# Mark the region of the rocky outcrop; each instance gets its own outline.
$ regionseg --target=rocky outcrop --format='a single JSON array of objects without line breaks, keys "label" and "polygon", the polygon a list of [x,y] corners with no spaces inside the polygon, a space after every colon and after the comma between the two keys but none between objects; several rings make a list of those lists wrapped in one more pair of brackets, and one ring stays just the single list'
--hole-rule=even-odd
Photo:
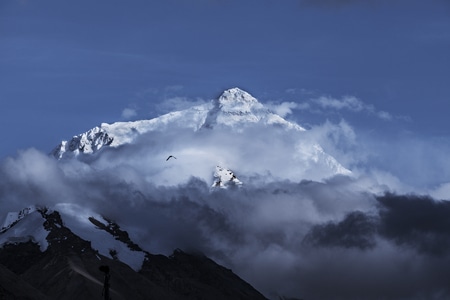
[{"label": "rocky outcrop", "polygon": [[[147,252],[142,268],[137,272],[128,265],[112,257],[106,257],[91,247],[91,242],[82,239],[65,226],[58,211],[39,210],[44,222],[43,227],[49,232],[46,238],[48,246],[44,252],[34,240],[6,243],[0,247],[0,299],[101,299],[105,273],[100,271],[100,267],[108,265],[110,272],[110,294],[112,299],[132,299],[136,300],[153,299],[171,299],[175,300],[190,299],[266,299],[261,294],[231,271],[200,254],[190,254],[177,249],[170,257],[159,255],[153,255]],[[127,232],[109,219],[106,225],[92,217],[90,221],[101,229],[111,233],[115,238],[123,240],[129,246],[138,250],[139,246],[130,240]]]}]

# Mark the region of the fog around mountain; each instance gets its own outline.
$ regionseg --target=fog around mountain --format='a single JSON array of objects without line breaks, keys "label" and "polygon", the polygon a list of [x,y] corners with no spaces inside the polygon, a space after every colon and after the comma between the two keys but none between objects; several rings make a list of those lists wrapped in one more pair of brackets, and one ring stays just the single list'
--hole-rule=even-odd
[{"label": "fog around mountain", "polygon": [[[309,154],[317,141],[327,141],[331,130],[287,131],[281,128],[254,124],[239,131],[225,127],[197,131],[176,127],[143,133],[129,143],[104,148],[93,154],[80,153],[75,157],[58,160],[48,154],[31,149],[20,152],[18,156],[5,159],[0,166],[0,180],[1,215],[35,204],[51,208],[63,203],[72,205],[76,214],[77,207],[83,215],[98,214],[115,221],[146,251],[168,255],[176,248],[201,252],[232,270],[268,297],[275,298],[280,295],[308,299],[405,299],[443,299],[449,296],[450,228],[448,221],[450,210],[449,202],[407,191],[407,185],[387,174],[354,170],[349,174],[332,173],[321,164],[316,164],[317,157]],[[219,164],[233,171],[243,184],[225,189],[213,188],[215,167]],[[342,134],[344,126],[329,126]],[[303,151],[298,152],[298,145],[306,145]],[[176,159],[165,160],[172,154]],[[348,159],[346,167],[353,166]],[[304,156],[296,160],[298,153]]]}]

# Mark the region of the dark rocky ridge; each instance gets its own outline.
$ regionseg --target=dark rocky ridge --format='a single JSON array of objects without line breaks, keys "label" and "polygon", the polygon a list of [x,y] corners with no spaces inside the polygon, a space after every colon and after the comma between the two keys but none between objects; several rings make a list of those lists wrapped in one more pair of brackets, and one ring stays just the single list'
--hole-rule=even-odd
[{"label": "dark rocky ridge", "polygon": [[[45,221],[43,225],[49,232],[47,239],[48,247],[46,251],[41,252],[38,245],[30,241],[25,243],[7,244],[0,248],[0,299],[102,299],[104,275],[98,268],[105,265],[110,267],[110,294],[112,299],[175,299],[219,299],[265,299],[265,297],[231,271],[223,267],[201,254],[188,254],[178,249],[170,256],[147,254],[142,268],[138,273],[122,262],[101,255],[91,247],[91,243],[80,238],[64,226],[58,211],[49,212],[41,211]],[[126,233],[110,221],[108,230],[112,230],[115,234],[127,237]]]}]

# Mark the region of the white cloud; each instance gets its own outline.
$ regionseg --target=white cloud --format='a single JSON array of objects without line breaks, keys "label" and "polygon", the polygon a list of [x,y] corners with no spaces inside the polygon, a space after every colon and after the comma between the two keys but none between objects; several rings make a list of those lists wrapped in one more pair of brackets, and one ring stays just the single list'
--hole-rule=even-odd
[{"label": "white cloud", "polygon": [[137,116],[137,112],[136,109],[130,108],[125,108],[122,112],[121,116],[122,118],[127,120],[131,119],[136,116]]},{"label": "white cloud", "polygon": [[333,123],[329,121],[319,125],[312,126],[305,134],[311,141],[315,141],[323,147],[326,151],[328,153],[334,157],[346,167],[351,169],[360,162],[364,160],[364,152],[358,152],[361,150],[358,146],[358,139],[355,131],[350,124],[343,120],[338,123]]},{"label": "white cloud", "polygon": [[314,91],[302,88],[289,88],[284,91],[284,92],[291,95],[299,94],[304,95],[312,95],[316,93]]},{"label": "white cloud", "polygon": [[377,111],[377,116],[381,119],[388,120],[392,120],[393,118],[391,114],[387,112],[383,111],[379,111],[378,113]]},{"label": "white cloud", "polygon": [[296,93],[296,89],[294,88],[289,88],[285,90],[286,93],[291,94],[295,94]]},{"label": "white cloud", "polygon": [[157,105],[157,110],[164,112],[177,111],[186,109],[195,106],[203,104],[205,104],[207,101],[203,99],[199,98],[192,99],[187,97],[186,97],[174,96],[176,97],[171,97],[163,100],[158,104]]},{"label": "white cloud", "polygon": [[450,182],[448,183],[444,183],[440,185],[436,188],[430,191],[429,194],[433,197],[437,199],[446,200],[450,200]]},{"label": "white cloud", "polygon": [[[448,149],[442,141],[426,142],[410,138],[381,142],[368,135],[359,136],[350,124],[343,120],[338,123],[328,121],[305,132],[287,132],[279,128],[260,129],[249,127],[239,133],[226,129],[193,131],[175,128],[143,135],[131,144],[115,148],[105,148],[97,155],[70,160],[56,161],[35,150],[28,150],[0,164],[0,217],[34,203],[52,207],[61,201],[81,205],[118,222],[124,228],[133,228],[129,237],[149,252],[169,254],[174,248],[197,249],[228,267],[266,294],[277,298],[278,294],[300,298],[328,299],[339,293],[345,293],[346,299],[374,299],[386,297],[394,298],[400,293],[406,298],[446,288],[438,278],[448,278],[449,270],[439,266],[449,264],[449,257],[420,252],[410,237],[402,237],[413,245],[399,244],[397,239],[381,232],[393,225],[380,219],[393,208],[377,200],[374,194],[381,195],[384,191],[403,192],[407,187],[402,181],[405,176],[426,178],[440,176],[450,178],[447,157]],[[357,166],[353,177],[339,176],[324,179],[325,166],[306,161],[294,153],[298,145],[307,147],[316,142],[346,166]],[[238,189],[210,190],[216,164],[232,169],[244,185]],[[181,108],[195,101],[174,96],[164,103],[168,106]],[[330,105],[356,109],[364,105],[353,99],[340,103],[329,101]],[[286,102],[277,106],[286,113],[299,106]],[[434,191],[434,195],[445,194],[449,185],[443,185]],[[394,219],[402,222],[402,213],[397,213]],[[169,154],[175,155],[178,159],[166,161]],[[353,212],[362,219],[349,219]],[[368,162],[370,170],[360,166]],[[307,243],[311,235],[316,243]],[[411,271],[404,273],[405,264]],[[408,174],[395,173],[396,169]],[[385,171],[382,166],[392,168]]]},{"label": "white cloud", "polygon": [[322,96],[310,100],[311,103],[318,106],[322,109],[329,110],[347,110],[353,112],[365,112],[374,115],[383,120],[387,120],[388,121],[393,119],[393,117],[390,113],[383,111],[377,111],[373,105],[365,103],[359,99],[353,96],[345,96],[340,99],[335,98],[327,96]]},{"label": "white cloud", "polygon": [[299,105],[293,102],[284,102],[275,107],[274,108],[275,113],[281,116],[282,117],[284,117],[289,114],[292,114],[292,110],[297,108]]},{"label": "white cloud", "polygon": [[[227,136],[222,133],[215,146],[205,147],[200,151],[194,147],[196,143],[214,145],[209,137],[178,132],[180,141],[174,140],[174,136],[161,134],[149,135],[129,146],[102,152],[101,156],[90,158],[90,165],[77,160],[56,161],[32,149],[4,162],[0,168],[0,196],[4,204],[0,209],[0,215],[4,216],[8,210],[20,209],[31,201],[52,207],[58,202],[73,203],[114,220],[123,228],[131,229],[129,237],[149,252],[169,254],[175,248],[199,250],[234,271],[268,296],[284,295],[298,298],[319,296],[322,300],[345,291],[347,299],[376,299],[380,297],[395,297],[400,292],[409,297],[415,294],[445,288],[436,278],[444,278],[449,272],[439,266],[448,264],[448,257],[417,252],[414,240],[410,246],[400,245],[383,230],[390,230],[391,222],[383,223],[380,232],[370,229],[383,221],[378,213],[382,205],[384,214],[391,212],[393,208],[379,201],[367,190],[375,182],[369,178],[334,177],[322,182],[306,181],[297,182],[274,178],[264,183],[248,177],[245,185],[238,189],[210,191],[210,185],[202,178],[208,174],[208,166],[230,149],[227,145],[232,142],[242,143],[246,137]],[[268,178],[262,171],[266,167],[278,173],[291,167],[282,161],[282,155],[288,151],[286,142],[276,140],[279,145],[273,148],[273,152],[255,151],[269,142],[273,143],[274,133],[269,132],[255,137],[256,145],[224,158],[239,171],[244,164],[242,175],[251,174]],[[158,176],[168,179],[173,176],[180,176],[179,171],[197,174],[197,178],[187,177],[178,184],[159,186],[155,184]],[[178,155],[178,159],[165,162],[164,154],[175,151],[184,143],[186,149]],[[268,164],[259,167],[251,156],[257,156]],[[359,284],[356,290],[354,284],[362,277],[370,279]],[[404,273],[404,265],[410,266],[410,272]],[[401,217],[402,209],[393,215]],[[391,282],[397,282],[394,289]]]},{"label": "white cloud", "polygon": [[[293,152],[299,143],[303,145],[319,139],[330,149],[333,143],[341,147],[349,145],[350,151],[339,155],[354,155],[352,148],[358,145],[358,138],[350,125],[343,121],[338,124],[326,123],[307,132],[291,133],[275,128],[262,131],[252,127],[238,133],[223,129],[199,131],[173,129],[145,134],[131,144],[116,148],[105,148],[99,155],[58,162],[35,150],[25,151],[16,158],[11,158],[0,164],[0,216],[5,216],[8,210],[17,210],[34,203],[53,207],[57,202],[72,203],[88,208],[117,222],[124,228],[133,228],[129,235],[142,247],[150,252],[168,254],[175,248],[196,249],[230,268],[267,295],[281,294],[298,298],[329,298],[344,291],[347,299],[366,299],[396,296],[400,291],[407,298],[418,293],[445,288],[436,278],[448,278],[448,270],[433,265],[448,265],[448,256],[435,257],[427,253],[419,255],[414,245],[399,245],[395,239],[371,228],[381,222],[380,205],[388,212],[393,209],[380,202],[371,192],[381,192],[396,179],[385,173],[355,177],[338,176],[319,181],[301,180],[307,178],[314,179],[314,171],[322,166],[309,165],[293,158]],[[212,176],[217,162],[232,170],[245,183],[241,188],[210,191]],[[177,160],[165,161],[168,154],[176,155]],[[370,279],[361,283],[355,288],[355,284],[361,277]],[[378,227],[385,230],[391,226],[390,222]],[[404,265],[410,266],[410,272],[404,273]],[[400,282],[393,289],[392,282]]]},{"label": "white cloud", "polygon": [[338,99],[330,97],[323,96],[311,101],[326,109],[338,109],[336,110],[346,109],[357,112],[364,110],[372,111],[374,107],[365,105],[364,103],[355,97],[351,96],[346,96],[341,99]]},{"label": "white cloud", "polygon": [[301,104],[293,102],[283,102],[281,103],[265,103],[264,105],[277,114],[284,118],[288,115],[293,113],[293,110],[304,110],[309,108],[309,104],[307,103],[301,103]]}]

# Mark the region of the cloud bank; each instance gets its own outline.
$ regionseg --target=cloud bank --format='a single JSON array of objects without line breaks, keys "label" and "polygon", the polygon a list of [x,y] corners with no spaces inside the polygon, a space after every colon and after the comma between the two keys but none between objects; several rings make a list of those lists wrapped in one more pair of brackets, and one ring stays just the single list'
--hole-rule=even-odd
[{"label": "cloud bank", "polygon": [[[337,126],[329,123],[329,129],[319,128],[313,129],[304,136],[283,135],[281,130],[268,130],[263,133],[249,129],[243,133],[233,133],[226,130],[213,132],[206,131],[195,133],[178,129],[144,135],[132,144],[103,150],[95,155],[57,161],[38,151],[29,149],[0,163],[0,215],[5,216],[8,211],[16,211],[30,204],[38,204],[52,207],[59,203],[73,203],[101,214],[119,223],[142,248],[154,253],[169,254],[175,248],[200,251],[231,269],[269,297],[277,299],[279,295],[308,299],[442,299],[450,297],[450,222],[450,202],[433,200],[430,196],[402,195],[382,192],[387,188],[372,176],[335,176],[320,180],[304,180],[309,174],[301,170],[308,167],[283,160],[293,149],[293,139],[302,138],[304,142],[326,136],[335,141],[356,139],[351,129],[344,123]],[[233,170],[245,185],[225,190],[211,189],[212,175],[218,161]],[[168,154],[177,156],[177,160],[165,160]]]},{"label": "cloud bank", "polygon": [[365,112],[376,116],[381,119],[388,120],[392,120],[393,116],[387,112],[383,111],[377,111],[373,105],[367,104],[357,98],[353,96],[345,96],[340,99],[330,97],[322,96],[310,101],[322,109],[347,110],[353,112]]}]

